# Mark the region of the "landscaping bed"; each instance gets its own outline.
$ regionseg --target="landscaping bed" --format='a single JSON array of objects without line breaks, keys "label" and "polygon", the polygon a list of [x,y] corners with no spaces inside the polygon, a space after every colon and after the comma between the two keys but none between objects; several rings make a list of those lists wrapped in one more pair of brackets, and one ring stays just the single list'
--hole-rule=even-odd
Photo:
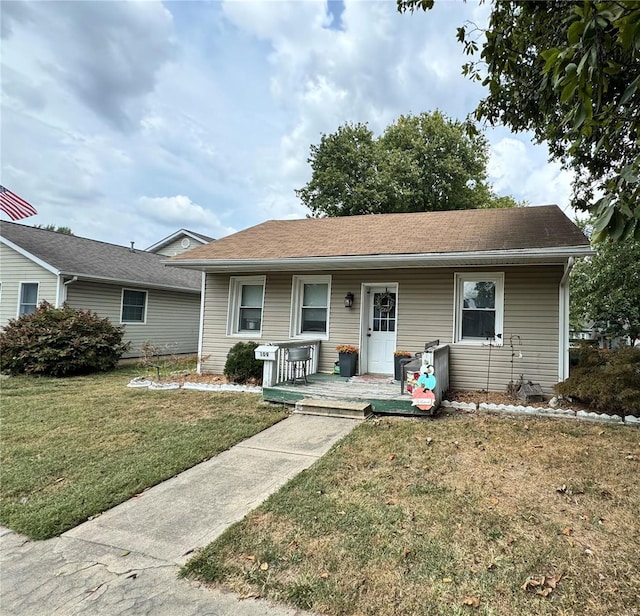
[{"label": "landscaping bed", "polygon": [[446,414],[435,420],[383,419],[362,424],[330,453],[230,529],[186,566],[185,575],[250,596],[262,596],[322,613],[352,615],[458,615],[468,613],[500,615],[586,615],[633,614],[638,607],[637,590],[640,586],[640,443],[636,429],[585,422],[459,413]]}]

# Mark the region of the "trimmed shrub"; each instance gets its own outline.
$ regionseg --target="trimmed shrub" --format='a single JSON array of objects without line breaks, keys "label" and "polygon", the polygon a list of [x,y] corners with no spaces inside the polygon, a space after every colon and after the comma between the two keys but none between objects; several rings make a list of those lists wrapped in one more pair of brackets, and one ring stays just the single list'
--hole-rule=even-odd
[{"label": "trimmed shrub", "polygon": [[122,355],[129,348],[129,343],[123,343],[124,327],[113,326],[107,318],[102,318],[90,311],[76,310],[65,305],[61,308],[55,308],[47,302],[42,302],[35,312],[9,321],[0,335],[0,365],[3,372],[59,377],[91,373],[113,369]]},{"label": "trimmed shrub", "polygon": [[263,362],[255,358],[255,350],[258,344],[254,342],[239,342],[231,348],[228,354],[224,369],[225,376],[231,381],[235,383],[243,384],[250,381],[262,384]]},{"label": "trimmed shrub", "polygon": [[587,345],[582,345],[576,354],[578,359],[576,366],[572,368],[570,378],[556,385],[556,391],[561,394],[583,402],[593,410],[621,415],[640,415],[640,348],[623,347],[613,351],[603,350]]}]

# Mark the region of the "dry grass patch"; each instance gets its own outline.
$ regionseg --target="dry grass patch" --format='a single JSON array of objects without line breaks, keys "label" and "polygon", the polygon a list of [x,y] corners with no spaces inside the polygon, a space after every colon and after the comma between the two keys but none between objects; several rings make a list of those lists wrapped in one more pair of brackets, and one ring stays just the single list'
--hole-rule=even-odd
[{"label": "dry grass patch", "polygon": [[309,470],[300,475],[243,521],[230,529],[185,567],[185,573],[248,595],[260,595],[329,614],[378,615],[418,614],[451,615],[470,613],[512,615],[631,615],[639,607],[640,569],[640,433],[630,428],[564,421],[459,415],[428,421],[389,419],[365,423]]},{"label": "dry grass patch", "polygon": [[38,539],[53,536],[202,461],[213,456],[275,423],[287,415],[282,408],[264,404],[258,395],[191,391],[150,391],[126,388],[126,384],[136,372],[131,368],[106,374],[62,379],[19,377],[2,380],[2,483],[0,489],[0,523]]}]

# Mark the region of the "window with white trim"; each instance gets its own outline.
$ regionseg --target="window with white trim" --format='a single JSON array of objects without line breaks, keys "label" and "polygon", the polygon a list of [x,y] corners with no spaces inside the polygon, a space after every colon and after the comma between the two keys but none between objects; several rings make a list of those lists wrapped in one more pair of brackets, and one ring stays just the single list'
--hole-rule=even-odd
[{"label": "window with white trim", "polygon": [[455,275],[455,329],[454,342],[462,342],[481,343],[489,341],[500,344],[503,329],[504,291],[504,273],[462,273]]},{"label": "window with white trim", "polygon": [[230,304],[228,326],[228,333],[238,335],[261,336],[265,281],[264,275],[256,277],[231,277],[229,298]]},{"label": "window with white trim", "polygon": [[34,313],[37,307],[38,300],[39,282],[24,282],[20,284],[20,301],[19,305],[18,316],[21,316],[25,314],[30,314]]},{"label": "window with white trim", "polygon": [[292,318],[291,335],[295,337],[324,337],[328,336],[329,307],[331,276],[308,276],[302,277],[294,276],[292,282]]},{"label": "window with white trim", "polygon": [[128,289],[123,289],[122,294],[121,323],[145,323],[146,319],[147,291]]}]

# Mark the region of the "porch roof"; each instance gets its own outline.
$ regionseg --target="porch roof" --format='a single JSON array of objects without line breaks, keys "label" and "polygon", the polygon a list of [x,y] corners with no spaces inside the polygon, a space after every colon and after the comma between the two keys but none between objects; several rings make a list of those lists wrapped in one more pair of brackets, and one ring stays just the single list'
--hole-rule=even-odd
[{"label": "porch roof", "polygon": [[172,258],[167,264],[181,267],[193,267],[207,271],[254,271],[280,269],[308,270],[313,269],[346,269],[475,265],[496,265],[524,263],[562,263],[570,256],[584,256],[592,253],[588,240],[576,225],[555,205],[533,207],[371,215],[332,218],[268,221]]}]

